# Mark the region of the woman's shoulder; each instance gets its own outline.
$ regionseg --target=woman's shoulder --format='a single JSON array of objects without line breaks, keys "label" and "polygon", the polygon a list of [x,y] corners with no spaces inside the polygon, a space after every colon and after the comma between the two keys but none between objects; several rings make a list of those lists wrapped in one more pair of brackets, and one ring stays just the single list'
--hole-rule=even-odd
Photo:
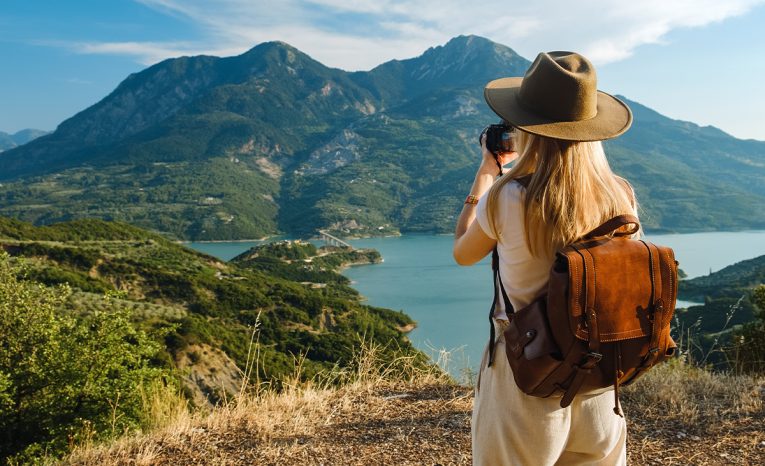
[{"label": "woman's shoulder", "polygon": [[496,208],[495,212],[500,216],[509,211],[511,212],[522,207],[523,201],[523,194],[526,188],[516,179],[511,179],[503,182],[496,196]]},{"label": "woman's shoulder", "polygon": [[501,196],[507,201],[520,201],[522,195],[526,188],[527,183],[525,183],[523,179],[513,179],[506,183],[505,183],[501,190]]}]

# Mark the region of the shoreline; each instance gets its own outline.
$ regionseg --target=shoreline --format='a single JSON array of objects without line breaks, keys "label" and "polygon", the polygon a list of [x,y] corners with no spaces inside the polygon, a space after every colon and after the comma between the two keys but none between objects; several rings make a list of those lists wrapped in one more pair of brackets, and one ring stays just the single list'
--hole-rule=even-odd
[{"label": "shoreline", "polygon": [[356,261],[344,263],[341,264],[336,271],[337,273],[342,274],[343,271],[349,268],[358,266],[373,265],[379,264],[384,262],[384,258],[381,257],[379,261]]},{"label": "shoreline", "polygon": [[[644,235],[681,235],[711,233],[765,233],[765,229],[735,229],[717,230],[713,229],[695,230],[670,230],[658,228],[660,229],[643,229]],[[174,242],[179,244],[202,243],[208,243],[212,244],[219,243],[265,242],[276,238],[298,240],[296,239],[307,240],[322,241],[318,236],[312,236],[305,238],[298,238],[288,237],[284,235],[269,235],[261,238],[249,239],[231,239],[209,240],[174,240]],[[414,232],[402,232],[398,234],[378,235],[364,235],[360,236],[356,235],[345,236],[340,239],[350,241],[379,238],[388,238],[408,236],[452,236],[453,232],[427,232],[418,231]]]},{"label": "shoreline", "polygon": [[[366,305],[402,311],[417,323],[417,327],[405,333],[414,346],[432,359],[436,359],[425,341],[439,347],[451,348],[465,345],[464,357],[474,363],[480,360],[480,350],[486,342],[472,334],[458,335],[459,339],[450,334],[445,337],[443,331],[435,327],[429,313],[429,308],[423,307],[418,300],[417,285],[413,287],[409,284],[417,281],[417,271],[409,267],[402,271],[396,271],[402,262],[410,261],[417,267],[430,264],[429,260],[414,258],[413,254],[419,254],[419,245],[432,245],[421,252],[427,257],[436,256],[440,258],[437,263],[445,266],[443,280],[449,280],[453,278],[447,257],[441,257],[441,249],[445,255],[450,252],[451,239],[446,235],[432,235],[420,232],[413,234],[406,234],[394,239],[369,240],[361,243],[366,247],[377,249],[384,261],[379,268],[368,268],[363,272],[361,266],[376,264],[366,262],[348,261],[336,270],[350,280],[349,286],[359,293],[360,302]],[[680,255],[681,266],[691,278],[706,275],[709,269],[718,270],[733,264],[765,253],[761,237],[765,230],[747,230],[743,232],[723,232],[662,235],[656,238],[656,233],[650,233],[647,240],[673,246],[678,254],[677,245],[692,243],[685,251],[690,254],[687,265]],[[401,284],[407,291],[402,293],[408,296],[411,292],[411,299],[390,301],[387,295],[392,295],[387,280],[400,273],[407,273],[407,282]],[[731,236],[732,240],[725,243],[726,254],[715,254],[700,260],[694,260],[693,243],[705,248],[715,244],[714,250],[721,247],[720,241],[726,233],[739,236]],[[460,295],[469,298],[469,305],[479,309],[485,305],[484,296]],[[455,321],[466,328],[474,322],[471,318],[456,314]],[[484,283],[482,272],[471,272],[481,278],[479,283]],[[751,247],[733,247],[738,243],[751,244]],[[448,308],[453,307],[448,301],[438,305]],[[681,307],[689,303],[679,303]],[[745,250],[740,253],[735,250]]]},{"label": "shoreline", "polygon": [[402,326],[397,327],[397,331],[398,330],[402,333],[407,334],[417,328],[417,324],[418,323],[414,322],[413,323]]},{"label": "shoreline", "polygon": [[278,238],[280,235],[273,235],[267,236],[259,239],[240,239],[218,240],[177,240],[173,242],[179,244],[202,243],[212,243],[210,244],[219,243],[234,243],[257,242],[261,242],[266,241],[272,238]]}]

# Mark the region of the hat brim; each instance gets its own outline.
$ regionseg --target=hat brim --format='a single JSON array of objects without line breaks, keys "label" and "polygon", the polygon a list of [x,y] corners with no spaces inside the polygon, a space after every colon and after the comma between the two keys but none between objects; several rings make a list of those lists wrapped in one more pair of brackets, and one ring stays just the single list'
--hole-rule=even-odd
[{"label": "hat brim", "polygon": [[546,118],[533,113],[522,106],[518,97],[523,77],[497,79],[488,83],[484,90],[484,96],[487,103],[494,112],[512,125],[525,132],[558,139],[577,141],[593,141],[610,139],[619,136],[628,130],[632,122],[632,113],[627,105],[615,97],[599,90],[597,94],[597,115],[589,120],[569,121],[562,121]]}]

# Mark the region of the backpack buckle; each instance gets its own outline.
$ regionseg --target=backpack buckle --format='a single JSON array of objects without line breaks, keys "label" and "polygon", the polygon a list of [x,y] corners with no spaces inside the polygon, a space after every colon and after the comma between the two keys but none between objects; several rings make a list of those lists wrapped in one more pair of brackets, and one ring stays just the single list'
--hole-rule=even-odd
[{"label": "backpack buckle", "polygon": [[586,354],[586,358],[587,358],[589,363],[591,361],[595,364],[597,364],[601,360],[603,356],[601,353],[593,352],[591,351]]},{"label": "backpack buckle", "polygon": [[583,370],[589,372],[593,367],[599,363],[603,356],[601,353],[593,352],[592,351],[585,354],[586,360],[579,364],[573,366],[578,370]]}]

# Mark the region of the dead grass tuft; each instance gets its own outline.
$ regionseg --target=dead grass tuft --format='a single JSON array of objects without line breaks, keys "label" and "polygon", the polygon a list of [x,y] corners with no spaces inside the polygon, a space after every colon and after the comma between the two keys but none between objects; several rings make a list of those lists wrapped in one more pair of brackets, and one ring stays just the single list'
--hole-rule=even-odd
[{"label": "dead grass tuft", "polygon": [[693,425],[711,416],[747,415],[763,411],[762,382],[750,376],[715,373],[684,363],[679,360],[674,360],[666,364],[657,366],[636,382],[634,387],[626,387],[624,391],[630,402],[646,407],[646,415],[655,412],[665,412],[677,417],[684,424]]}]

